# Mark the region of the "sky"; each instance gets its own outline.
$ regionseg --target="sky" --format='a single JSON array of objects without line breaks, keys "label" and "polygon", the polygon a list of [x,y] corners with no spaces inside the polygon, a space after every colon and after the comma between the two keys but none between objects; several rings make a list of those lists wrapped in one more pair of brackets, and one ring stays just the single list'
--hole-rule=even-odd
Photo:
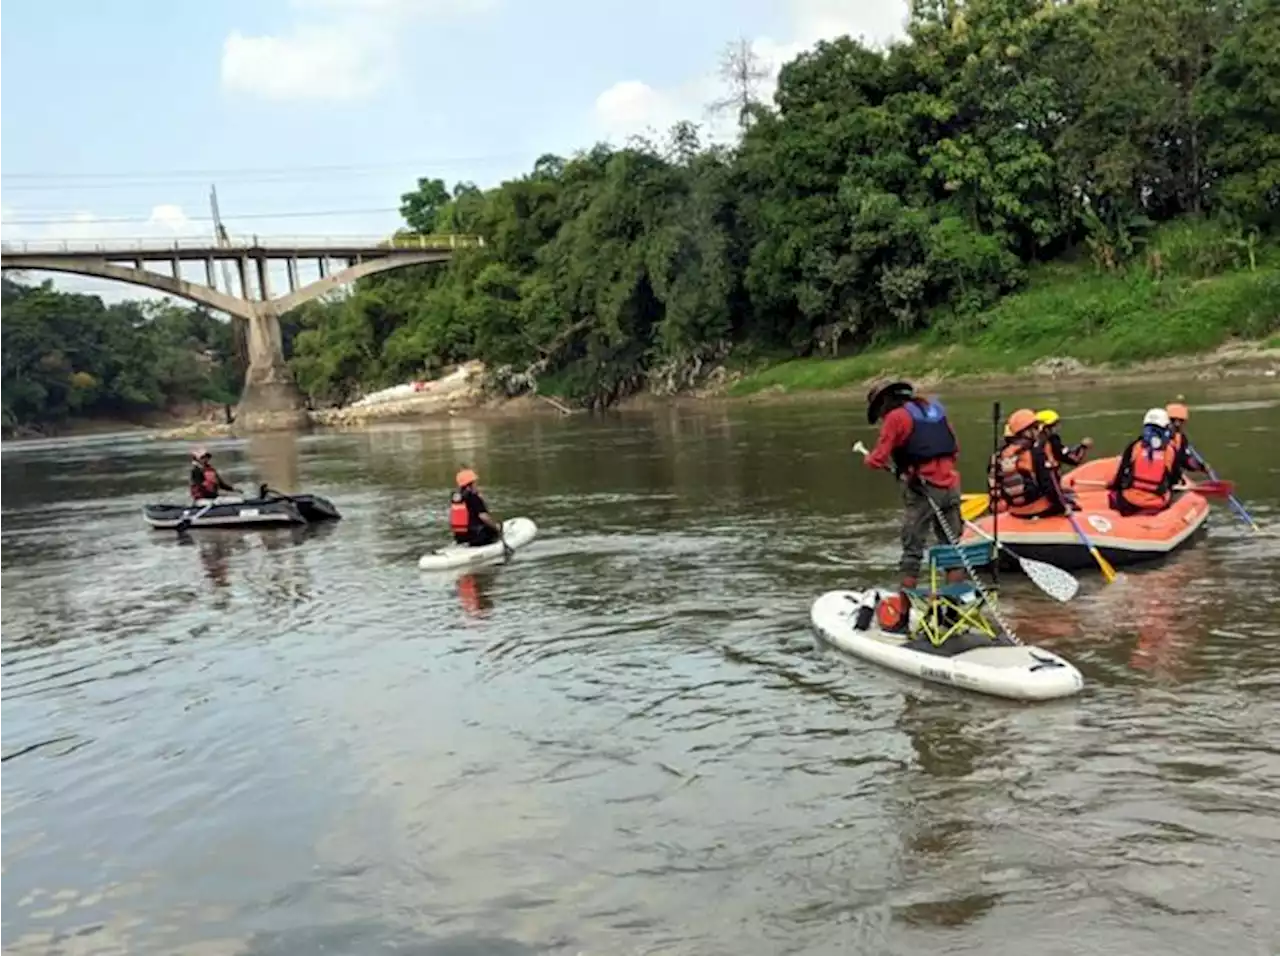
[{"label": "sky", "polygon": [[[716,70],[726,44],[744,37],[771,72],[821,39],[849,34],[877,46],[903,34],[907,0],[652,0],[636,3],[579,0],[283,0],[7,0],[0,37],[0,234],[6,242],[200,237],[212,235],[208,190],[216,183],[221,215],[232,238],[384,236],[399,228],[398,198],[422,176],[489,187],[526,173],[542,153],[569,155],[603,140],[621,146],[632,133],[659,137],[678,119],[698,121],[712,140],[732,135],[729,119],[711,120],[706,106],[724,92]],[[30,273],[66,289],[99,294],[109,301],[148,296],[145,290],[119,282]]]}]

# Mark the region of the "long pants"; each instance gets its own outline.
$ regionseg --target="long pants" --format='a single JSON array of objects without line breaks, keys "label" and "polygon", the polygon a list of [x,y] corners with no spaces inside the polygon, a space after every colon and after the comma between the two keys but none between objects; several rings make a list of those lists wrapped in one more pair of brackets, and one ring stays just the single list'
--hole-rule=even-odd
[{"label": "long pants", "polygon": [[899,564],[899,569],[904,578],[918,576],[926,547],[930,527],[939,544],[951,544],[946,531],[939,523],[930,502],[932,500],[949,525],[954,539],[958,541],[963,530],[960,510],[961,496],[959,489],[941,489],[922,481],[913,488],[910,484],[903,484],[903,499],[904,509],[901,533],[902,553]]}]

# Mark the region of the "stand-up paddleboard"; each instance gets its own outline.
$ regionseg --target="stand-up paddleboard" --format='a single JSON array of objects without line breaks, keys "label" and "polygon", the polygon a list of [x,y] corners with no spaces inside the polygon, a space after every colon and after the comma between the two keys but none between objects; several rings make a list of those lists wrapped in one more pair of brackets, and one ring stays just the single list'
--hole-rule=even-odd
[{"label": "stand-up paddleboard", "polygon": [[[451,544],[421,556],[418,565],[421,570],[445,570],[470,566],[504,559],[504,544],[500,541],[492,544],[476,547],[457,544]],[[515,551],[527,545],[534,540],[538,532],[536,524],[530,519],[516,516],[503,522],[503,535],[508,549]]]},{"label": "stand-up paddleboard", "polygon": [[993,639],[975,631],[956,634],[936,648],[925,636],[896,634],[880,631],[873,613],[865,631],[854,626],[864,599],[872,609],[877,596],[874,591],[830,591],[817,598],[811,608],[811,622],[824,639],[839,649],[907,675],[990,695],[1021,700],[1037,701],[1072,696],[1083,688],[1083,676],[1067,660],[1047,650],[1019,644],[1005,638]]}]

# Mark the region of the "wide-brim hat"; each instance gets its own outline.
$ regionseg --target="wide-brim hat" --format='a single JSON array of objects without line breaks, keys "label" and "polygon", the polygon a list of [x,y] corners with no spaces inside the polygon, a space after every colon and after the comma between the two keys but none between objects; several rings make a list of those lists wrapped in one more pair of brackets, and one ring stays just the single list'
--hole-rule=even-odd
[{"label": "wide-brim hat", "polygon": [[913,396],[914,388],[911,383],[904,381],[895,381],[884,385],[875,385],[869,390],[867,398],[868,405],[867,412],[868,424],[874,424],[879,417],[885,400],[898,394],[905,399]]}]

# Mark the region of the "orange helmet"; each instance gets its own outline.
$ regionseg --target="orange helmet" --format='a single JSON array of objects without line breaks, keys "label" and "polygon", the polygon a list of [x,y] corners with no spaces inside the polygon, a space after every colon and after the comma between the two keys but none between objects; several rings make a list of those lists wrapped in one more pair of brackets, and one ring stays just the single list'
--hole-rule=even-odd
[{"label": "orange helmet", "polygon": [[1185,421],[1189,418],[1189,411],[1185,404],[1175,402],[1167,405],[1165,410],[1171,419],[1177,419]]},{"label": "orange helmet", "polygon": [[1015,411],[1008,418],[1005,431],[1006,436],[1012,436],[1039,424],[1035,411],[1024,408]]},{"label": "orange helmet", "polygon": [[470,469],[462,469],[455,475],[455,483],[458,488],[464,488],[471,484],[475,483],[478,479],[476,472]]}]

